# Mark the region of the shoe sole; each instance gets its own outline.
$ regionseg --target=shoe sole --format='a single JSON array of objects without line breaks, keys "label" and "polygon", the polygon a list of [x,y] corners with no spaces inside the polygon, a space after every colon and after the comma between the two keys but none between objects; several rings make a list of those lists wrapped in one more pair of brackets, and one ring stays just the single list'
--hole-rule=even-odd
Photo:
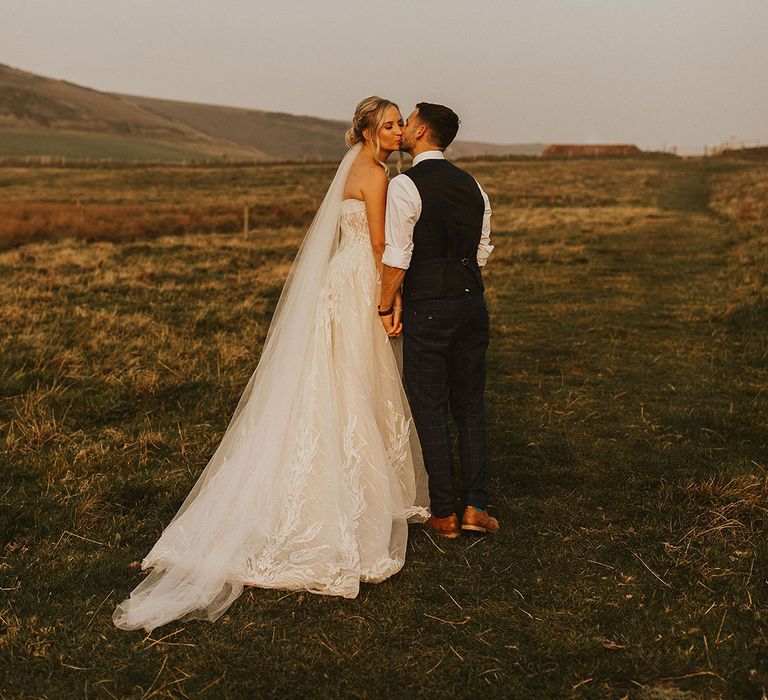
[{"label": "shoe sole", "polygon": [[445,538],[452,539],[460,537],[461,532],[440,532],[433,530],[431,532],[436,535]]},{"label": "shoe sole", "polygon": [[495,534],[499,531],[491,530],[480,526],[468,525],[462,525],[462,530],[475,532]]}]

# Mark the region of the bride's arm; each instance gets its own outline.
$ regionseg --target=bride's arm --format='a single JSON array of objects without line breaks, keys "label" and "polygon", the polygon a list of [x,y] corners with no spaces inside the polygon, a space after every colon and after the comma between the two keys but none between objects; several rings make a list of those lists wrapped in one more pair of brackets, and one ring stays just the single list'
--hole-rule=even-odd
[{"label": "bride's arm", "polygon": [[[385,284],[385,271],[382,259],[385,249],[385,222],[387,191],[389,182],[387,174],[377,166],[366,180],[362,188],[362,192],[365,203],[372,248],[379,276],[382,281],[382,298],[384,298]],[[400,297],[399,287],[402,280],[402,275],[397,284],[397,289],[387,294],[387,299],[392,298],[392,304],[395,308],[393,315],[382,319],[386,330],[390,336],[399,336],[402,330],[401,320],[402,304]]]},{"label": "bride's arm", "polygon": [[372,248],[379,275],[382,273],[382,258],[385,248],[385,221],[386,199],[388,180],[386,173],[379,167],[373,167],[367,175],[361,188],[365,205]]}]

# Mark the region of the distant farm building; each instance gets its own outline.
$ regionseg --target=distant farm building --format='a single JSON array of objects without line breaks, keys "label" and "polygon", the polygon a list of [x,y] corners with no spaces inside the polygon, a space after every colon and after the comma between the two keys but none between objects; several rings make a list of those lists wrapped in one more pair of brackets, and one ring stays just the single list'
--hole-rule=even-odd
[{"label": "distant farm building", "polygon": [[[722,143],[718,146],[711,150],[712,154],[717,155],[722,153],[746,150],[756,148],[760,148],[761,144],[759,140],[745,140],[734,138],[731,139]],[[709,149],[705,145],[705,156]]]},{"label": "distant farm building", "polygon": [[728,157],[746,160],[753,160],[768,161],[768,146],[758,146],[756,147],[748,147],[736,149],[722,148],[724,149],[719,149],[713,154],[723,157]]},{"label": "distant farm building", "polygon": [[541,157],[557,157],[561,158],[580,157],[619,156],[623,156],[640,154],[641,150],[637,146],[629,144],[552,144],[546,148]]},{"label": "distant farm building", "polygon": [[750,160],[768,160],[768,146],[763,145],[757,140],[750,141],[740,140],[734,138],[710,150],[705,147],[705,155],[712,155]]}]

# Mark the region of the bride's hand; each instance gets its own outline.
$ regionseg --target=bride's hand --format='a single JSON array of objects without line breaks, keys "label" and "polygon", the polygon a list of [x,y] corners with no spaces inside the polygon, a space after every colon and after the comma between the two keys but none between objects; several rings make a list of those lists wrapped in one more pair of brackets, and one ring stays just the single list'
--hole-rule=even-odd
[{"label": "bride's hand", "polygon": [[396,294],[394,302],[394,311],[392,321],[392,329],[388,336],[392,337],[399,337],[402,332],[402,297],[399,291]]}]

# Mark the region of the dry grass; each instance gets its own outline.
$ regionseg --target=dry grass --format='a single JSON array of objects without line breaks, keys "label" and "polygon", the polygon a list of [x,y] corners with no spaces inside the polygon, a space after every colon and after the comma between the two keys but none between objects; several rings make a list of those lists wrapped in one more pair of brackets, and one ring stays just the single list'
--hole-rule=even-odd
[{"label": "dry grass", "polygon": [[[495,252],[486,274],[493,324],[488,393],[494,505],[505,529],[499,537],[436,544],[415,528],[406,566],[398,576],[351,601],[251,590],[215,626],[197,622],[166,627],[149,636],[126,634],[110,625],[112,607],[140,580],[131,563],[144,555],[177,508],[215,447],[253,367],[304,224],[331,173],[327,166],[137,171],[0,170],[5,207],[62,209],[80,198],[86,211],[104,210],[104,228],[80,241],[72,230],[62,239],[48,226],[42,240],[9,244],[0,255],[0,522],[3,550],[0,560],[0,682],[6,697],[172,697],[353,696],[416,695],[662,699],[759,697],[768,684],[768,593],[761,564],[768,555],[766,532],[768,380],[768,231],[764,220],[741,216],[763,179],[763,166],[637,160],[473,163],[471,169],[493,195]],[[291,226],[258,221],[249,237],[211,226],[162,235],[147,218],[148,236],[108,219],[107,212],[186,212],[195,219],[246,202],[299,213]]]},{"label": "dry grass", "polygon": [[[223,205],[203,207],[150,207],[134,205],[85,205],[59,204],[22,204],[0,205],[0,240],[5,248],[33,241],[72,238],[87,241],[148,239],[194,231],[201,233],[242,231],[244,226],[244,209]],[[264,226],[301,226],[310,222],[313,214],[308,205],[262,205],[249,205],[249,228]]]},{"label": "dry grass", "polygon": [[762,163],[757,163],[736,173],[723,173],[713,178],[712,188],[711,207],[716,211],[739,223],[752,222],[765,222],[768,217],[768,164]]}]

